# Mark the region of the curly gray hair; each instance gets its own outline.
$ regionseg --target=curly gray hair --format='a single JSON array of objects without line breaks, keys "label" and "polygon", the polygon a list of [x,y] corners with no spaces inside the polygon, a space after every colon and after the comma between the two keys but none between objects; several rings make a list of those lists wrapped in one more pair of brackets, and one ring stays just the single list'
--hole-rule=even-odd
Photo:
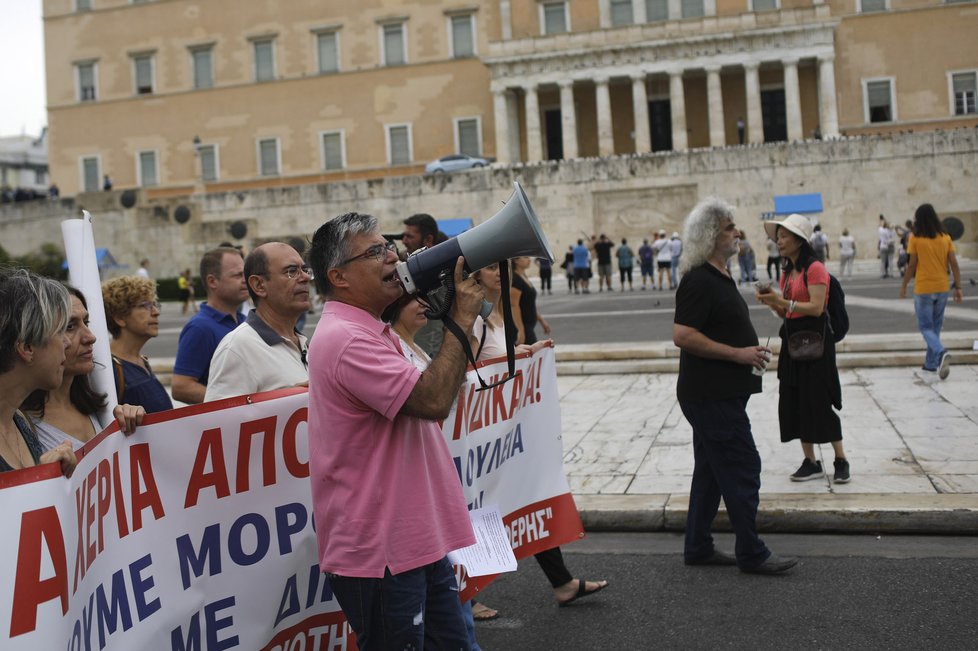
[{"label": "curly gray hair", "polygon": [[696,205],[685,219],[683,231],[683,239],[684,251],[680,263],[680,273],[685,273],[707,261],[714,251],[717,239],[720,233],[720,223],[725,218],[733,220],[734,208],[728,203],[717,197],[708,197]]}]

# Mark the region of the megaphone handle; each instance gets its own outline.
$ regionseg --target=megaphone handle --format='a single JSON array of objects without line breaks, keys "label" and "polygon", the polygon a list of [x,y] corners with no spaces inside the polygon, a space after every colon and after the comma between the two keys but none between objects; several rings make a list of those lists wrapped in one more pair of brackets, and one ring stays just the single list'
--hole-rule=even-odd
[{"label": "megaphone handle", "polygon": [[493,309],[493,305],[484,299],[482,301],[482,306],[480,310],[480,314],[483,320],[487,320],[491,313]]}]

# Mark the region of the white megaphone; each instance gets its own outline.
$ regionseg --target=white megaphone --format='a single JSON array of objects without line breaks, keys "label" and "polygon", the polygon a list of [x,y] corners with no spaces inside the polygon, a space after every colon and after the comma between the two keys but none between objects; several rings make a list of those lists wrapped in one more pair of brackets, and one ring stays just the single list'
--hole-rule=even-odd
[{"label": "white megaphone", "polygon": [[553,262],[554,256],[526,195],[519,183],[514,181],[514,192],[501,210],[485,222],[459,235],[433,247],[419,249],[405,261],[397,264],[396,272],[407,293],[423,295],[442,286],[444,277],[452,275],[458,256],[464,257],[464,269],[468,274],[500,261],[522,256],[545,258]]}]

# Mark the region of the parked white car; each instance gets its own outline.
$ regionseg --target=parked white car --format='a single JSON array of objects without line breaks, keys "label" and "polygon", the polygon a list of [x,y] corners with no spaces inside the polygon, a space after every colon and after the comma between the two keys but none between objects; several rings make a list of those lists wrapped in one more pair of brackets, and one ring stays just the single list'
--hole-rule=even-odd
[{"label": "parked white car", "polygon": [[485,158],[472,157],[464,154],[453,154],[438,159],[427,164],[425,170],[427,174],[442,173],[447,173],[475,168],[481,168],[489,164]]}]

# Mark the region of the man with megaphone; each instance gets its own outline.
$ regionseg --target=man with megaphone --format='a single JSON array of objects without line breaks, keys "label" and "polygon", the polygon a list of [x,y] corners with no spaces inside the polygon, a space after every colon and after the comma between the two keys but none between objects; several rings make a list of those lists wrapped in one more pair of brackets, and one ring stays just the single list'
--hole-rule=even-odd
[{"label": "man with megaphone", "polygon": [[[317,288],[327,301],[309,349],[309,458],[320,567],[328,575],[335,597],[356,634],[361,650],[388,648],[470,648],[453,568],[445,555],[475,542],[461,485],[437,420],[446,418],[465,376],[466,360],[460,341],[448,336],[423,375],[403,355],[395,336],[380,317],[385,308],[403,294],[394,247],[381,235],[375,217],[350,212],[320,226],[313,238],[309,256]],[[457,256],[452,267],[453,300],[447,315],[468,332],[485,299],[475,279],[463,276],[464,258]]]}]

